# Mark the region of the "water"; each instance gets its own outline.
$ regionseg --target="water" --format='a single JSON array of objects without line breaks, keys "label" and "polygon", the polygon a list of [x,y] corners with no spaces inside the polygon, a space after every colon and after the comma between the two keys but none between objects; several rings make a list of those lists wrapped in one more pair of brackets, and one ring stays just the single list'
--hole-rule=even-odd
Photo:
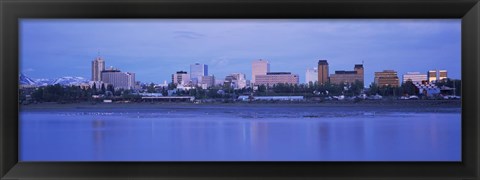
[{"label": "water", "polygon": [[380,111],[376,109],[348,107],[314,107],[274,106],[270,107],[226,106],[200,106],[149,108],[108,109],[90,108],[78,109],[22,110],[20,114],[20,133],[19,137],[20,161],[461,161],[461,117],[460,108],[452,108],[439,111],[414,112],[410,110],[393,109]]}]

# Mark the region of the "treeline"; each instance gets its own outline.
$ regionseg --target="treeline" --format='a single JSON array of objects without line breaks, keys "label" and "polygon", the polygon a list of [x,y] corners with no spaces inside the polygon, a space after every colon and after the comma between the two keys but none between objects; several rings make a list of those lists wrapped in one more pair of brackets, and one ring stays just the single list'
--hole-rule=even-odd
[{"label": "treeline", "polygon": [[70,101],[68,102],[77,101],[85,101],[91,98],[92,93],[86,89],[83,89],[78,86],[62,86],[58,84],[54,84],[56,85],[49,85],[44,87],[40,87],[34,91],[31,95],[31,96],[34,101],[41,102],[65,102]]},{"label": "treeline", "polygon": [[[369,88],[367,93],[371,95],[376,94],[378,94],[384,96],[393,96],[414,95],[418,95],[419,93],[415,86],[411,81],[407,81],[407,82],[401,84],[401,86],[397,87],[387,86],[379,87],[375,84],[371,84]],[[439,89],[443,86],[445,86],[451,88],[455,88],[455,90],[451,92],[452,93],[447,95],[452,95],[461,96],[461,80],[456,80],[448,79],[447,77],[447,79],[436,82],[435,84]]]},{"label": "treeline", "polygon": [[39,87],[33,90],[25,89],[20,89],[20,102],[27,100],[27,95],[29,95],[32,101],[39,102],[54,102],[65,103],[85,101],[94,101],[93,95],[98,95],[104,97],[114,97],[131,98],[135,98],[135,96],[131,94],[131,90],[122,90],[124,89],[117,90],[111,85],[106,86],[102,83],[101,88],[97,89],[95,84],[91,87],[83,88],[79,86],[63,86],[59,84],[54,84],[56,85],[51,85]]},{"label": "treeline", "polygon": [[[419,93],[412,82],[408,81],[400,86],[396,87],[389,86],[379,87],[375,84],[371,84],[366,90],[362,82],[358,81],[348,84],[333,84],[329,83],[323,84],[314,83],[304,84],[276,84],[271,86],[265,85],[260,85],[255,90],[251,87],[240,89],[235,89],[230,86],[215,86],[207,89],[203,89],[198,86],[189,90],[184,90],[176,89],[176,84],[170,84],[166,87],[156,87],[152,84],[143,86],[140,92],[155,93],[160,93],[164,96],[170,95],[177,96],[193,96],[197,99],[216,99],[220,98],[227,99],[234,99],[241,95],[268,96],[295,96],[316,97],[336,96],[340,95],[351,96],[357,96],[363,93],[367,95],[397,96],[410,95],[418,95]],[[111,85],[105,86],[103,83],[98,90],[95,84],[91,87],[83,88],[79,86],[63,86],[57,84],[32,89],[20,89],[20,102],[25,101],[27,94],[33,101],[40,102],[58,102],[63,103],[85,101],[94,101],[100,99],[92,97],[95,95],[98,97],[136,101],[142,100],[140,96],[130,90],[125,90],[121,89],[117,90]],[[455,88],[455,95],[461,96],[461,81],[446,79],[435,84],[439,87],[446,86],[451,88]]]}]

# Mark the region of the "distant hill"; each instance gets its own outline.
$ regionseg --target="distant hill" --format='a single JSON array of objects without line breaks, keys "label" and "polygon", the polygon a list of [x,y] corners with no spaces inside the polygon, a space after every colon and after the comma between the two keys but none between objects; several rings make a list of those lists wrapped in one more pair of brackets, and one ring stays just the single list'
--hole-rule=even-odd
[{"label": "distant hill", "polygon": [[22,85],[36,85],[36,84],[35,80],[32,79],[28,77],[22,73],[23,74],[19,74],[19,84]]},{"label": "distant hill", "polygon": [[19,74],[19,84],[22,85],[42,86],[52,85],[59,84],[65,86],[78,85],[89,82],[89,80],[82,77],[70,77],[72,76],[61,77],[54,80],[46,79],[33,79],[28,77],[22,73],[23,74]]},{"label": "distant hill", "polygon": [[50,85],[58,84],[63,85],[79,85],[83,83],[87,83],[88,81],[88,80],[82,77],[75,77],[65,76],[67,77],[62,77],[55,80],[50,83]]}]

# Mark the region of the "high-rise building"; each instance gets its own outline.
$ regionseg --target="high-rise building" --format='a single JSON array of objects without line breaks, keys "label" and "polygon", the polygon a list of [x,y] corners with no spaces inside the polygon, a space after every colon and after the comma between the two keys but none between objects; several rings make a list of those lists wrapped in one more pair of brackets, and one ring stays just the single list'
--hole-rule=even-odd
[{"label": "high-rise building", "polygon": [[256,75],[256,83],[255,81],[254,85],[264,85],[273,86],[273,85],[282,83],[285,84],[298,84],[299,82],[299,77],[297,74],[293,74],[289,72],[269,72],[265,75]]},{"label": "high-rise building", "polygon": [[185,85],[190,83],[190,77],[187,72],[183,71],[178,71],[174,74],[172,74],[172,83],[176,84],[177,85]]},{"label": "high-rise building", "polygon": [[428,82],[433,82],[437,80],[437,71],[435,70],[429,70],[428,73]]},{"label": "high-rise building", "polygon": [[103,70],[104,72],[105,68],[105,61],[100,57],[96,57],[92,62],[92,73],[91,71],[92,76],[91,80],[94,81],[101,81],[101,75]]},{"label": "high-rise building", "polygon": [[439,79],[437,80],[443,80],[449,77],[447,75],[447,70],[440,70],[438,71],[439,73],[439,77],[438,75]]},{"label": "high-rise building", "polygon": [[318,84],[324,84],[328,82],[329,80],[329,66],[327,60],[319,60],[318,63]]},{"label": "high-rise building", "polygon": [[374,82],[378,87],[389,86],[394,87],[398,87],[399,85],[399,79],[396,71],[392,70],[385,70],[381,72],[375,72],[375,75]]},{"label": "high-rise building", "polygon": [[335,74],[331,74],[330,77],[330,82],[333,84],[350,83],[354,83],[357,81],[358,81],[363,84],[364,82],[364,69],[362,64],[355,64],[354,69],[354,71],[345,71],[343,70],[339,71],[335,71]]},{"label": "high-rise building", "polygon": [[110,69],[102,71],[101,74],[101,81],[105,83],[113,85],[115,89],[133,89],[135,86],[135,74],[130,72],[122,72],[118,69],[110,68]]},{"label": "high-rise building", "polygon": [[422,74],[419,72],[407,72],[407,73],[403,75],[403,83],[404,83],[408,81],[415,82],[419,82],[421,83],[423,81],[427,81],[427,74]]},{"label": "high-rise building", "polygon": [[433,82],[439,81],[448,78],[447,70],[429,70],[428,73],[428,80],[430,83]]},{"label": "high-rise building", "polygon": [[[355,64],[354,69],[355,72],[356,70],[357,74],[362,74],[360,75],[364,76],[364,68],[363,64]],[[362,83],[363,81],[363,76],[362,78]]]},{"label": "high-rise building", "polygon": [[260,59],[258,60],[254,60],[252,63],[252,83],[255,83],[257,74],[258,75],[266,75],[269,71],[270,73],[270,65],[269,61],[263,60],[264,59]]},{"label": "high-rise building", "polygon": [[311,82],[314,83],[318,81],[318,68],[314,67],[316,68],[307,68],[306,73],[305,79],[305,83],[307,83],[307,84]]},{"label": "high-rise building", "polygon": [[190,80],[192,80],[194,84],[200,83],[202,75],[203,76],[207,76],[208,74],[208,65],[204,64],[197,63],[190,65]]}]

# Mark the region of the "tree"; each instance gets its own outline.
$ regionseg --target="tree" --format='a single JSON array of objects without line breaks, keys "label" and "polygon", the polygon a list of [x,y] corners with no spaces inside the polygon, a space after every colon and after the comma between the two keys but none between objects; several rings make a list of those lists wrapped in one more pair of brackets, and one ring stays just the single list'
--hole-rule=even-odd
[{"label": "tree", "polygon": [[436,84],[435,85],[439,87],[446,86],[452,88],[454,88],[454,90],[455,91],[451,92],[458,96],[461,96],[461,80],[453,80],[449,78],[448,78],[441,81],[436,82]]},{"label": "tree", "polygon": [[374,95],[379,94],[379,87],[376,85],[378,84],[372,83],[369,88],[369,95]]},{"label": "tree", "polygon": [[155,88],[155,84],[153,83],[151,83],[147,88],[147,92],[150,93],[155,93],[156,92]]},{"label": "tree", "polygon": [[92,94],[96,95],[97,93],[97,89],[95,81],[92,87]]},{"label": "tree", "polygon": [[417,94],[416,92],[416,88],[412,81],[406,81],[406,82],[402,84],[401,89],[401,90],[403,94],[412,95]]},{"label": "tree", "polygon": [[313,87],[314,85],[315,84],[311,81],[309,81],[307,85],[307,87]]},{"label": "tree", "polygon": [[107,90],[113,93],[114,94],[115,93],[114,86],[112,84],[108,84],[107,86]]},{"label": "tree", "polygon": [[177,85],[172,82],[173,83],[169,83],[168,86],[168,90],[172,90],[178,87],[177,86]]},{"label": "tree", "polygon": [[259,85],[258,88],[258,92],[261,93],[265,93],[267,89],[266,85],[262,84],[263,85]]},{"label": "tree", "polygon": [[351,84],[351,88],[350,88],[353,94],[355,95],[359,95],[362,91],[364,89],[364,85],[363,82],[359,81],[360,80],[355,80],[355,82]]},{"label": "tree", "polygon": [[162,95],[164,96],[168,96],[168,88],[162,87]]},{"label": "tree", "polygon": [[32,93],[32,97],[35,101],[39,101],[40,102],[44,101],[44,97],[43,99],[44,93],[44,87],[40,87],[42,88],[39,88],[35,91]]},{"label": "tree", "polygon": [[106,90],[105,88],[105,84],[103,82],[101,88],[101,93],[104,94],[105,94]]},{"label": "tree", "polygon": [[124,99],[132,98],[131,94],[131,90],[123,90],[122,89],[121,94]]}]

